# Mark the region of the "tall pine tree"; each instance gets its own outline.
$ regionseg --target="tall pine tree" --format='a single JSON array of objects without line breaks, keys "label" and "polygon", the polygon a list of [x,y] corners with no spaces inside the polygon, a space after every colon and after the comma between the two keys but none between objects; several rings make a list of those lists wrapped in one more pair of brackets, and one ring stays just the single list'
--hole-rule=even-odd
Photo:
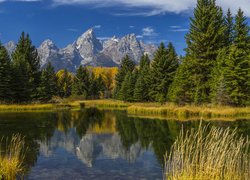
[{"label": "tall pine tree", "polygon": [[7,51],[4,46],[3,46],[0,41],[0,102],[10,102],[11,100],[11,85],[10,87],[11,79],[11,71],[10,58]]},{"label": "tall pine tree", "polygon": [[36,48],[32,44],[32,43],[28,34],[27,35],[23,32],[19,40],[16,48],[12,55],[13,63],[13,75],[12,73],[13,81],[13,98],[14,98],[16,102],[21,102],[35,100],[38,98],[38,92],[37,88],[39,87],[40,79],[40,61]]},{"label": "tall pine tree", "polygon": [[55,72],[53,67],[50,62],[49,62],[45,68],[44,70],[43,68],[41,75],[41,79],[40,84],[38,90],[38,98],[40,101],[47,102],[51,100],[53,96],[56,96],[57,94],[58,89],[57,86],[57,80]]},{"label": "tall pine tree", "polygon": [[246,22],[246,18],[243,12],[240,8],[235,18],[234,35],[234,44],[230,47],[228,55],[225,60],[225,66],[223,71],[224,75],[225,84],[227,93],[230,98],[230,104],[235,105],[244,105],[249,104],[250,100],[250,63],[250,56],[249,58],[250,50],[250,38],[249,33],[250,29]]},{"label": "tall pine tree", "polygon": [[[181,69],[178,73],[183,73],[183,70],[188,71],[183,74],[178,74],[176,80],[180,81],[173,84],[180,86],[180,87],[171,87],[173,95],[171,93],[172,100],[182,102],[187,102],[204,103],[209,102],[209,97],[211,89],[210,84],[211,78],[211,74],[216,61],[217,56],[220,49],[224,47],[225,43],[225,31],[226,29],[224,21],[223,14],[221,8],[216,5],[215,0],[198,0],[196,8],[194,10],[194,18],[191,18],[190,30],[186,37],[187,45],[188,45],[186,50],[187,56],[183,62]],[[174,97],[178,98],[178,100],[173,98]],[[180,97],[184,98],[186,99],[180,99]]]},{"label": "tall pine tree", "polygon": [[151,74],[150,72],[151,80],[151,85],[149,93],[150,97],[155,101],[163,103],[167,100],[167,93],[175,75],[176,71],[178,67],[178,60],[177,55],[173,46],[171,43],[169,43],[167,49],[165,47],[163,43],[161,43],[158,49],[155,54],[153,61],[151,65]]},{"label": "tall pine tree", "polygon": [[133,71],[135,67],[135,63],[132,61],[128,55],[126,55],[122,60],[122,62],[117,74],[116,75],[115,80],[116,82],[114,92],[114,97],[119,99],[119,96],[122,85],[123,82],[127,73],[129,72],[133,73],[131,72]]},{"label": "tall pine tree", "polygon": [[130,102],[134,101],[134,92],[135,86],[137,79],[138,75],[138,71],[136,68],[132,73],[130,72],[127,73],[123,82],[121,88],[119,95],[119,99],[121,99],[121,100]]},{"label": "tall pine tree", "polygon": [[150,64],[150,60],[147,54],[146,54],[142,56],[140,61],[139,68],[138,77],[135,85],[134,94],[134,101],[141,102],[145,101],[149,101],[150,100],[149,96],[150,82]]}]

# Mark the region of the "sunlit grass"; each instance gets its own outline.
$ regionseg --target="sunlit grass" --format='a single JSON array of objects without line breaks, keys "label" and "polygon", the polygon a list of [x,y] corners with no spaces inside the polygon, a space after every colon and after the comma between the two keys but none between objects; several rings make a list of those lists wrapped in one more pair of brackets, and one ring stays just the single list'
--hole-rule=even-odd
[{"label": "sunlit grass", "polygon": [[54,105],[52,104],[32,104],[22,105],[17,104],[13,105],[0,105],[0,112],[13,111],[22,111],[37,110],[50,110],[54,108]]},{"label": "sunlit grass", "polygon": [[51,111],[61,109],[65,109],[65,108],[69,109],[76,108],[80,108],[80,105],[78,101],[74,101],[76,102],[65,103],[47,104],[20,104],[0,105],[0,112],[19,112],[36,111]]},{"label": "sunlit grass", "polygon": [[[10,140],[9,142],[8,139],[7,139],[5,143],[9,143],[4,146],[0,146],[0,179],[13,180],[14,178],[15,180],[17,175],[21,175],[24,171],[23,163],[25,156],[25,145],[24,138],[19,135],[13,135]],[[2,139],[0,144],[4,144]]]},{"label": "sunlit grass", "polygon": [[232,131],[229,128],[225,129],[215,127],[211,127],[211,129],[207,126],[202,127],[200,123],[199,129],[196,132],[193,128],[191,131],[184,132],[183,129],[180,134],[171,148],[170,152],[166,154],[165,169],[165,179],[174,180],[221,180],[219,179],[228,180],[246,180],[250,179],[250,164],[249,147],[250,143],[248,139],[241,136],[237,136],[236,130]]},{"label": "sunlit grass", "polygon": [[95,100],[73,101],[65,101],[60,103],[50,104],[38,104],[16,105],[0,105],[0,112],[15,112],[38,111],[51,111],[63,109],[67,108],[68,109],[73,109],[78,110],[85,107],[96,107],[102,109],[112,109],[127,110],[129,115],[152,116],[159,116],[170,117],[174,119],[180,119],[178,120],[194,118],[200,119],[201,117],[207,119],[214,119],[225,118],[229,119],[242,118],[250,118],[250,107],[240,107],[220,106],[202,105],[198,106],[192,105],[179,106],[172,103],[167,103],[163,105],[158,103],[130,103],[117,100],[107,99],[103,100]]},{"label": "sunlit grass", "polygon": [[179,106],[172,104],[168,104],[166,105],[158,106],[146,105],[148,106],[140,105],[134,105],[130,106],[127,108],[128,114],[143,115],[160,115],[165,116],[174,117],[178,119],[181,119],[193,117],[201,117],[209,119],[213,118],[230,117],[250,117],[250,107],[241,108],[222,106],[213,107],[203,106],[193,106],[189,105],[185,106]]},{"label": "sunlit grass", "polygon": [[105,99],[103,100],[90,100],[80,101],[86,105],[84,106],[92,106],[102,108],[124,108],[128,107],[131,103],[126,103],[122,101],[117,100]]}]

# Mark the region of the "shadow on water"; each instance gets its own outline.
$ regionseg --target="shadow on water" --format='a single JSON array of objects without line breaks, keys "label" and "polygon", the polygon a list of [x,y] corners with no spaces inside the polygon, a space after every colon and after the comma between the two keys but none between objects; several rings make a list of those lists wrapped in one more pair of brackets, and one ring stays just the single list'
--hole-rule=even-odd
[{"label": "shadow on water", "polygon": [[[28,148],[25,158],[25,163],[27,178],[35,179],[38,178],[46,178],[46,174],[40,173],[45,169],[51,169],[49,177],[57,171],[65,172],[64,179],[72,177],[72,173],[76,173],[73,176],[80,178],[88,176],[94,178],[102,177],[108,179],[111,177],[115,177],[119,179],[133,179],[134,177],[150,179],[162,179],[162,169],[164,162],[163,156],[170,148],[175,139],[183,126],[185,131],[194,128],[198,128],[200,121],[191,121],[183,122],[172,120],[167,120],[149,119],[133,117],[128,117],[125,111],[98,110],[93,108],[78,111],[61,111],[50,113],[46,112],[42,113],[0,113],[0,138],[6,138],[18,133],[25,137],[25,143]],[[245,136],[250,135],[250,120],[239,120],[234,122],[218,121],[209,122],[205,121],[203,125],[208,124],[223,127],[237,128],[239,133],[241,133]],[[57,165],[57,170],[51,167]],[[58,174],[53,178],[59,178]]]}]

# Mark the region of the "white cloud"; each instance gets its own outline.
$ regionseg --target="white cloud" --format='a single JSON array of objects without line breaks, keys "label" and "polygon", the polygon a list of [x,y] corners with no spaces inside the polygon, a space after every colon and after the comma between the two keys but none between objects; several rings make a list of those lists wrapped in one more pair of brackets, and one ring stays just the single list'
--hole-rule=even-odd
[{"label": "white cloud", "polygon": [[[136,13],[132,10],[126,13],[117,13],[113,15],[126,16],[151,16],[161,14],[168,12],[176,13],[187,12],[191,12],[196,5],[197,0],[50,0],[54,6],[67,5],[90,5],[97,8],[106,7],[110,7],[114,6],[119,7],[127,7],[130,9],[131,7],[140,8],[144,8],[149,9],[146,11],[136,9]],[[224,10],[231,9],[234,14],[237,12],[238,8],[240,8],[244,11],[246,16],[250,17],[250,0],[217,0],[217,4],[221,6]],[[0,0],[0,2],[11,1],[33,2],[42,1],[47,1],[45,0]]]},{"label": "white cloud", "polygon": [[0,0],[0,4],[2,2],[10,1],[15,2],[34,2],[43,1],[41,0]]},{"label": "white cloud", "polygon": [[[192,11],[196,4],[197,0],[153,0],[155,1],[149,0],[52,0],[54,3],[54,5],[70,5],[74,4],[83,5],[91,5],[97,7],[104,7],[119,6],[132,7],[147,8],[151,10],[147,11],[143,11],[134,13],[127,13],[127,15],[133,15],[150,16],[160,14],[167,12],[179,13],[183,12]],[[217,0],[218,5],[222,6],[224,10],[228,9],[229,7],[235,14],[239,7],[245,12],[246,16],[250,17],[250,4],[249,0]],[[126,15],[126,13],[121,13],[119,14],[115,14],[118,15]]]},{"label": "white cloud", "polygon": [[156,34],[155,31],[152,27],[146,27],[142,29],[142,36],[145,36],[143,37],[147,36],[148,37],[153,36],[157,36],[157,32]]},{"label": "white cloud", "polygon": [[113,37],[98,37],[96,38],[102,41],[108,40],[112,38]]},{"label": "white cloud", "polygon": [[177,32],[185,32],[189,30],[190,29],[184,28],[181,26],[169,26],[170,30],[168,31]]},{"label": "white cloud", "polygon": [[130,24],[129,28],[135,28],[135,26],[131,25]]},{"label": "white cloud", "polygon": [[176,32],[185,32],[189,31],[189,29],[181,28],[177,29],[173,29],[169,31]]},{"label": "white cloud", "polygon": [[96,25],[92,28],[96,29],[100,29],[102,26],[100,25]]},{"label": "white cloud", "polygon": [[174,29],[181,28],[181,26],[173,25],[174,26],[170,26],[168,27]]}]

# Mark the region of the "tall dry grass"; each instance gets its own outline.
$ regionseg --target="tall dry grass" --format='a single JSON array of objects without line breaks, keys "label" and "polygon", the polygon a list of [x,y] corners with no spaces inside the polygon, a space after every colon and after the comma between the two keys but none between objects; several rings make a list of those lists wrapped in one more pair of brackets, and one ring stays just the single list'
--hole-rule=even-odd
[{"label": "tall dry grass", "polygon": [[249,150],[250,141],[242,136],[238,136],[235,129],[232,132],[229,128],[225,129],[214,127],[209,128],[209,126],[204,127],[200,124],[199,128],[196,132],[193,128],[191,131],[184,132],[183,129],[171,148],[170,153],[167,153],[165,160],[165,179],[176,180],[246,180],[250,179],[250,161]]},{"label": "tall dry grass", "polygon": [[135,105],[130,106],[127,108],[128,114],[137,115],[158,115],[165,116],[174,117],[178,119],[183,119],[191,117],[198,117],[198,119],[201,117],[208,119],[212,118],[231,117],[250,117],[250,107],[246,107],[240,108],[224,106],[213,107],[201,106],[193,106],[189,105],[183,106],[179,106],[172,104],[168,104],[160,106],[153,106],[139,105],[135,104]]},{"label": "tall dry grass", "polygon": [[[6,141],[7,142],[3,143],[3,138],[0,143],[0,178],[0,179],[11,180],[12,180],[16,179],[17,175],[20,175],[21,176],[24,171],[23,163],[25,156],[25,144],[24,137],[20,136],[22,135],[16,134],[18,135],[13,135],[10,140],[11,141],[6,140]],[[9,143],[2,147],[1,144],[5,144],[5,143]]]}]

